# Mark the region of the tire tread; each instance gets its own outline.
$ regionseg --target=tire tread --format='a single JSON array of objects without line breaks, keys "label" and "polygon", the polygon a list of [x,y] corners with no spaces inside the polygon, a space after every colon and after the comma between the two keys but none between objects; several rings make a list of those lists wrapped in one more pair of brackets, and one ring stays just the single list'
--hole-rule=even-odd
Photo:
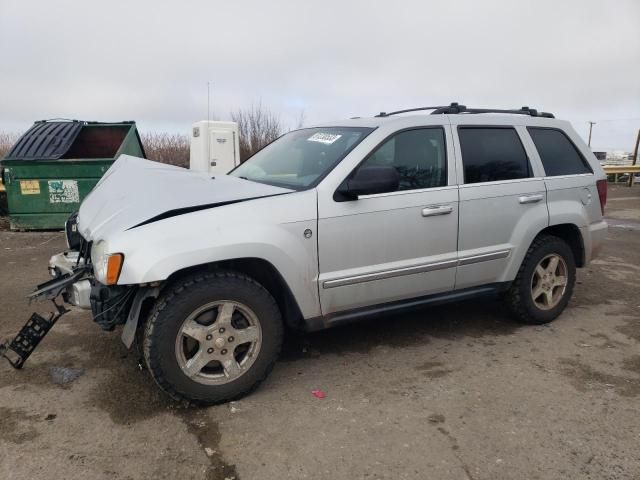
[{"label": "tire tread", "polygon": [[199,273],[182,280],[174,285],[167,288],[159,298],[150,315],[144,327],[143,353],[146,366],[156,384],[173,399],[184,404],[198,406],[208,406],[235,400],[252,392],[264,381],[274,367],[281,348],[283,334],[282,329],[278,330],[279,338],[275,339],[279,345],[277,353],[271,361],[259,379],[246,388],[231,396],[212,400],[207,398],[199,397],[177,390],[167,379],[155,360],[153,356],[158,350],[153,345],[160,340],[157,333],[157,327],[169,319],[160,315],[170,305],[179,300],[190,288],[215,280],[222,279],[230,283],[235,282],[244,285],[248,285],[261,291],[274,309],[279,312],[277,303],[265,288],[250,277],[233,271],[216,271]]},{"label": "tire tread", "polygon": [[[558,237],[547,234],[542,234],[535,238],[526,253],[515,279],[512,283],[507,293],[506,298],[509,308],[516,320],[522,323],[538,325],[550,322],[561,313],[564,308],[556,315],[552,318],[542,320],[533,316],[531,312],[523,298],[524,292],[529,290],[524,288],[523,282],[527,281],[523,272],[529,265],[537,251],[547,245],[555,243],[560,243],[565,247],[569,248],[565,241]],[[569,284],[567,296],[571,296],[573,289],[573,281],[575,281],[575,273],[572,280],[568,279]]]}]

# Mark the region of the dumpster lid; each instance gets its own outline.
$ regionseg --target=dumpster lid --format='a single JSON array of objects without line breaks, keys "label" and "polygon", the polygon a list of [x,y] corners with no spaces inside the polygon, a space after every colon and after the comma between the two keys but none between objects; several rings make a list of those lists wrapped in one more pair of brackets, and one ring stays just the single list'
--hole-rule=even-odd
[{"label": "dumpster lid", "polygon": [[6,160],[17,159],[28,159],[52,160],[59,159],[70,147],[78,135],[85,122],[74,120],[70,121],[38,121],[26,132],[22,135],[9,152],[4,159]]},{"label": "dumpster lid", "polygon": [[[21,136],[8,153],[2,160],[55,160],[66,158],[70,155],[78,155],[78,158],[108,158],[117,152],[129,128],[135,127],[135,121],[111,122],[103,122],[55,119],[38,121],[26,132]],[[136,128],[135,133],[139,145],[144,155],[144,149]],[[127,129],[120,133],[109,135],[109,133],[122,128]],[[96,135],[95,127],[106,127]],[[86,131],[83,127],[91,127],[92,134]]]}]

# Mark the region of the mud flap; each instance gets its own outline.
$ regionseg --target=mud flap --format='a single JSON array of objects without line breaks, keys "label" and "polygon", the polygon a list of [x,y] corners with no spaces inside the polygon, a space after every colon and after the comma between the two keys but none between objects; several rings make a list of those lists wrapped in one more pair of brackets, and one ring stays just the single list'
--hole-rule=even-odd
[{"label": "mud flap", "polygon": [[143,302],[150,297],[157,298],[160,292],[160,287],[154,287],[152,288],[142,288],[137,292],[127,318],[127,320],[121,334],[121,339],[125,346],[130,349],[134,342],[140,313]]},{"label": "mud flap", "polygon": [[51,313],[48,319],[46,319],[37,313],[33,313],[31,317],[12,341],[0,345],[0,355],[6,358],[15,369],[20,369],[42,340],[61,316],[70,311],[62,305],[57,304],[54,298],[52,302],[56,308],[55,312]]}]

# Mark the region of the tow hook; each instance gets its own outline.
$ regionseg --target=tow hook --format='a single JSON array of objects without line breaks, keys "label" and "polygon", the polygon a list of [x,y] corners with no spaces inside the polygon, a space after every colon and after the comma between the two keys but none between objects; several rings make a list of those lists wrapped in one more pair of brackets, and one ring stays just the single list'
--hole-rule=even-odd
[{"label": "tow hook", "polygon": [[69,311],[64,305],[56,303],[56,299],[53,297],[52,302],[55,308],[55,312],[50,313],[48,320],[37,313],[33,313],[31,317],[21,329],[14,339],[1,345],[0,346],[0,355],[6,358],[15,369],[20,369],[42,340],[55,324],[57,320]]}]

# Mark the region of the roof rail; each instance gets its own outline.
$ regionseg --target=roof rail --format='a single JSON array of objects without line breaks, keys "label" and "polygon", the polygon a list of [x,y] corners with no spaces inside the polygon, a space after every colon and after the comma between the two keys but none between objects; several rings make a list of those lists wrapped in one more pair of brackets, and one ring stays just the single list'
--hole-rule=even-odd
[{"label": "roof rail", "polygon": [[390,112],[381,112],[375,117],[385,117],[398,114],[417,111],[428,110],[433,110],[430,114],[470,114],[493,113],[516,114],[527,115],[534,117],[555,118],[555,117],[552,113],[544,112],[540,112],[535,109],[524,106],[517,110],[513,109],[492,109],[468,108],[464,105],[461,105],[456,102],[452,102],[449,106],[425,107],[421,107]]},{"label": "roof rail", "polygon": [[381,112],[377,115],[374,116],[377,117],[384,117],[398,114],[417,111],[428,110],[434,110],[443,108],[447,108],[448,107],[435,106],[433,107],[420,107],[390,112]]}]

